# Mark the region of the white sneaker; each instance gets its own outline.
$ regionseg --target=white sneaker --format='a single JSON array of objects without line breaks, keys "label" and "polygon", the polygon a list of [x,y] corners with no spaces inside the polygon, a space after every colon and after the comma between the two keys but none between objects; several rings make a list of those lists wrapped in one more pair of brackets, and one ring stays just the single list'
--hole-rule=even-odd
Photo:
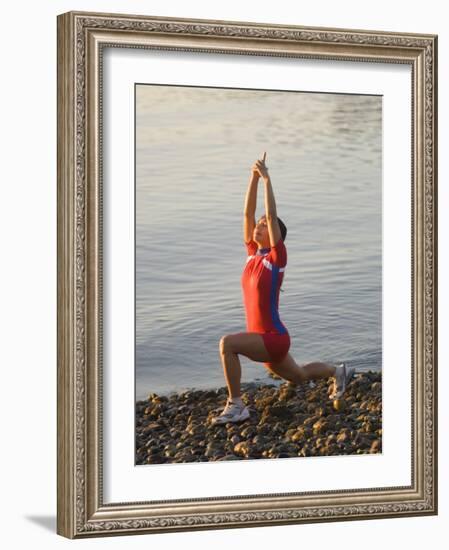
[{"label": "white sneaker", "polygon": [[336,366],[336,371],[333,389],[330,395],[329,394],[329,399],[340,399],[343,395],[350,380],[355,372],[355,368],[351,367],[346,367],[345,363],[342,363]]},{"label": "white sneaker", "polygon": [[239,422],[248,419],[250,415],[249,411],[245,405],[239,405],[234,403],[228,398],[226,405],[224,409],[220,415],[212,419],[212,424],[224,424],[230,422]]}]

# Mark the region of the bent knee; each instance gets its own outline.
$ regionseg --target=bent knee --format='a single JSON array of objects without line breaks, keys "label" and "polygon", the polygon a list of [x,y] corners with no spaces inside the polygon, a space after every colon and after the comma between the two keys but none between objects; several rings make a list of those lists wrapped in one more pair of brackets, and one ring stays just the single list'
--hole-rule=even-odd
[{"label": "bent knee", "polygon": [[219,345],[220,353],[222,353],[229,352],[232,348],[231,343],[232,339],[232,335],[224,335],[220,340]]}]

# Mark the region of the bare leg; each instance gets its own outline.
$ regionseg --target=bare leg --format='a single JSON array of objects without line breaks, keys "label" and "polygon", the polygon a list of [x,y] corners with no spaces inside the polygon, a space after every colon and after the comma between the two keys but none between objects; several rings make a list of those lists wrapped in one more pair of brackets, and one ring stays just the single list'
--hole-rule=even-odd
[{"label": "bare leg", "polygon": [[232,352],[222,352],[221,355],[222,364],[229,395],[231,398],[236,397],[240,397],[241,393],[240,385],[241,379],[241,366],[240,361],[238,355]]},{"label": "bare leg", "polygon": [[289,352],[286,357],[280,362],[265,362],[265,366],[274,373],[283,378],[296,384],[299,384],[309,380],[331,377],[335,375],[336,369],[333,365],[321,362],[311,362],[299,366]]},{"label": "bare leg", "polygon": [[330,364],[322,362],[313,362],[302,365],[299,365],[298,368],[302,369],[306,377],[306,380],[311,380],[323,378],[328,378],[334,376],[336,371],[336,367]]},{"label": "bare leg", "polygon": [[240,397],[241,393],[240,387],[241,375],[241,366],[238,354],[243,354],[252,360],[260,362],[269,361],[270,357],[265,347],[264,341],[260,334],[248,332],[246,333],[239,333],[227,335],[220,340],[220,355],[224,373],[230,397]]}]

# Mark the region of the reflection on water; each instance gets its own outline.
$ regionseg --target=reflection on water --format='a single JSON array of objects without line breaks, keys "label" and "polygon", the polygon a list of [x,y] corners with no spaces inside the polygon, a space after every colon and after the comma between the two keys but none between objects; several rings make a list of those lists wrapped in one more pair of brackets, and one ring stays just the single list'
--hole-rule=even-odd
[{"label": "reflection on water", "polygon": [[[291,336],[291,353],[299,363],[311,360],[347,361],[360,369],[381,369],[382,246],[381,223],[381,97],[367,96],[141,85],[137,86],[136,127],[136,399],[144,398],[151,392],[164,393],[189,387],[205,388],[225,385],[218,347],[222,335],[246,330],[240,280],[246,257],[242,231],[242,214],[251,165],[265,149],[279,215],[287,225],[288,262],[280,299],[280,316]],[[243,382],[268,379],[263,365],[240,355]],[[264,186],[260,181],[256,216],[264,213]]]}]

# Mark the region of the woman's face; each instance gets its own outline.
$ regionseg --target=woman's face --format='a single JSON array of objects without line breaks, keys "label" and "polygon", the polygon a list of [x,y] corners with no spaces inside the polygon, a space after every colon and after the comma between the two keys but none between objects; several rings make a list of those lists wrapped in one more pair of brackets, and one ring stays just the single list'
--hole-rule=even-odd
[{"label": "woman's face", "polygon": [[253,233],[253,240],[257,243],[263,248],[267,248],[270,247],[269,233],[266,218],[264,214],[256,223]]}]

